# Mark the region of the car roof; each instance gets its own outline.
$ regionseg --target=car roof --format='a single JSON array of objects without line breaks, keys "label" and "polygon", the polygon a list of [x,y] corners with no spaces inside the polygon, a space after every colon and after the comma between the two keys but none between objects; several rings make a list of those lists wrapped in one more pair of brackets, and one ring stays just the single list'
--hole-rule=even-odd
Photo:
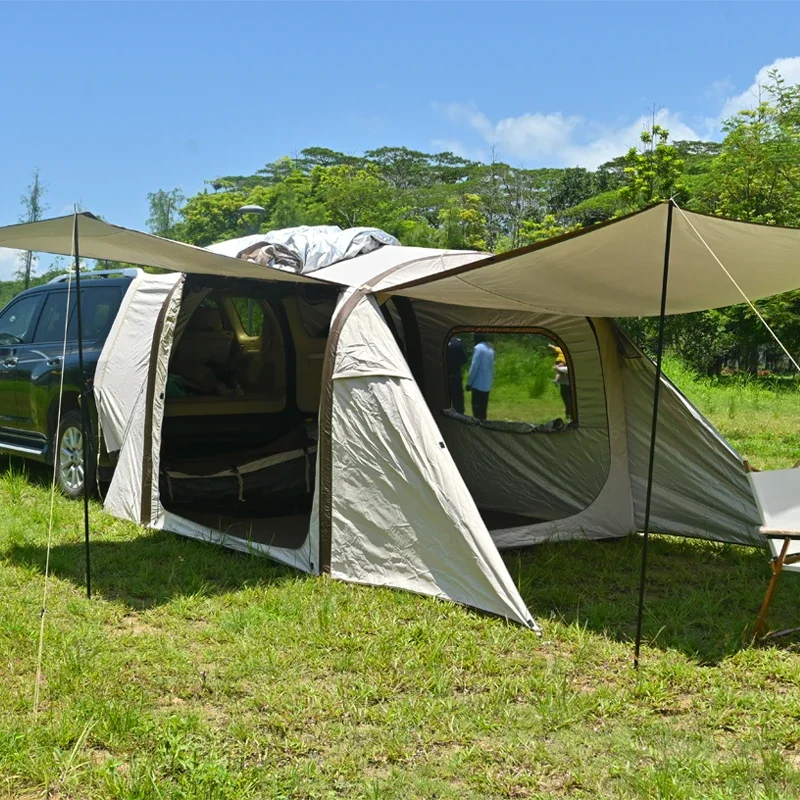
[{"label": "car roof", "polygon": [[[133,270],[123,271],[106,271],[94,273],[90,272],[81,274],[81,288],[84,289],[93,286],[112,286],[127,287],[132,281],[137,273]],[[20,297],[42,292],[49,292],[67,289],[70,273],[55,277],[46,283],[31,287],[16,294],[13,299]],[[73,289],[76,284],[73,280]]]}]

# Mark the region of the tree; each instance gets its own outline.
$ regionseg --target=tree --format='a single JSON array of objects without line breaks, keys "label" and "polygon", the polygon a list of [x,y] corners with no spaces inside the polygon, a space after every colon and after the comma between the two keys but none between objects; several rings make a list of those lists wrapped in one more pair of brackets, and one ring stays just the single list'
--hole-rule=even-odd
[{"label": "tree", "polygon": [[328,221],[344,228],[363,226],[374,226],[388,229],[395,227],[404,210],[393,203],[393,193],[391,188],[381,177],[377,167],[370,165],[363,167],[340,165],[327,168],[318,167],[311,176],[315,180],[320,201],[325,209]]},{"label": "tree", "polygon": [[242,192],[229,191],[210,194],[206,191],[189,198],[182,210],[183,221],[176,227],[175,238],[202,247],[227,239],[243,235],[244,231],[240,224],[238,209],[247,203],[248,196]]},{"label": "tree", "polygon": [[521,245],[527,245],[542,241],[566,234],[581,227],[580,225],[565,226],[560,224],[554,215],[546,215],[542,221],[535,221],[527,220],[522,223],[520,234]]},{"label": "tree", "polygon": [[429,161],[431,157],[423,152],[413,150],[403,147],[384,147],[365,152],[365,158],[376,165],[382,178],[391,186],[399,190],[405,190],[429,185],[435,180]]},{"label": "tree", "polygon": [[780,76],[772,72],[769,85],[762,87],[762,95],[756,108],[742,110],[722,125],[725,136],[720,154],[713,160],[705,199],[707,209],[724,216],[755,222],[800,226],[800,87],[786,87]]},{"label": "tree", "polygon": [[[796,86],[787,86],[779,75],[773,72],[761,90],[757,107],[739,112],[723,124],[725,137],[721,145],[689,142],[675,145],[685,152],[696,177],[696,182],[686,181],[691,190],[691,206],[700,210],[742,220],[767,224],[800,225],[800,89]],[[699,370],[716,369],[725,358],[752,373],[756,372],[764,355],[774,348],[773,340],[760,321],[748,306],[740,305],[714,312],[706,312],[681,318],[682,330],[676,335],[675,350]],[[759,309],[782,340],[793,350],[799,346],[800,292],[789,293],[759,301]],[[713,364],[709,364],[709,354],[713,354]]]},{"label": "tree", "polygon": [[151,232],[164,238],[174,238],[173,232],[180,215],[180,210],[186,200],[180,189],[176,188],[169,191],[161,189],[154,193],[148,193],[147,197],[149,204],[150,213],[147,223]]},{"label": "tree", "polygon": [[549,187],[547,200],[549,211],[556,216],[586,200],[593,196],[596,192],[594,174],[583,168],[567,168],[555,176]]},{"label": "tree", "polygon": [[266,229],[275,230],[302,225],[317,225],[326,223],[325,210],[314,196],[314,187],[311,178],[298,170],[294,170],[283,182],[272,188],[270,197],[265,207],[269,213]]},{"label": "tree", "polygon": [[640,150],[631,147],[626,157],[627,163],[623,170],[626,177],[626,184],[620,191],[620,196],[632,210],[669,199],[682,191],[681,180],[684,162],[675,146],[669,144],[669,131],[655,122],[655,113],[650,127],[639,135],[643,146]]},{"label": "tree", "polygon": [[[47,209],[47,205],[42,201],[47,187],[41,182],[39,170],[35,169],[33,173],[33,179],[25,194],[21,198],[23,213],[18,220],[23,223],[27,223],[39,221]],[[22,254],[22,264],[17,274],[23,282],[24,289],[30,288],[33,269],[34,255],[30,250]]]},{"label": "tree", "polygon": [[[503,251],[555,237],[577,228],[613,218],[674,196],[682,207],[754,221],[800,226],[800,90],[774,75],[763,89],[760,106],[726,121],[724,142],[670,141],[667,129],[657,123],[655,114],[637,147],[591,171],[580,168],[531,170],[509,165],[492,156],[489,163],[476,163],[447,152],[430,154],[400,146],[379,147],[356,156],[321,147],[308,148],[293,156],[275,159],[253,175],[221,177],[210,183],[210,189],[189,199],[170,235],[202,246],[246,233],[237,210],[244,204],[260,204],[267,212],[259,226],[262,231],[304,224],[334,223],[343,227],[374,225],[395,234],[405,245]],[[698,372],[715,373],[727,362],[753,371],[766,359],[780,360],[773,342],[747,305],[674,317],[667,320],[667,345]],[[760,301],[758,306],[790,349],[800,348],[800,292]],[[652,319],[622,320],[626,328],[646,347],[654,342],[657,329]]]},{"label": "tree", "polygon": [[343,153],[322,147],[312,147],[301,150],[298,158],[295,160],[297,168],[301,169],[305,173],[309,173],[317,167],[349,166],[354,167],[362,166],[364,163],[364,159],[356,156],[349,156]]},{"label": "tree", "polygon": [[440,230],[440,246],[449,249],[464,249],[487,250],[486,240],[487,234],[486,218],[480,211],[481,198],[474,194],[467,194],[460,198],[451,198],[439,214]]},{"label": "tree", "polygon": [[608,220],[620,215],[627,207],[626,201],[622,198],[620,189],[602,192],[591,197],[566,210],[559,215],[563,222],[577,224],[585,226]]},{"label": "tree", "polygon": [[[258,185],[274,186],[282,183],[291,177],[298,169],[293,159],[289,157],[283,157],[265,165],[261,170],[258,170],[257,175],[263,177]],[[255,188],[253,186],[244,188]]]}]

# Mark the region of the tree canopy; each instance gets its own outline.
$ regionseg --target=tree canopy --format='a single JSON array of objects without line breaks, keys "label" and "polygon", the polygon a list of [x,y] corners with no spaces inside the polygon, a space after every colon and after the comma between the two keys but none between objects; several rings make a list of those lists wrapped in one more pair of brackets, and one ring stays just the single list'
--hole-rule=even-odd
[{"label": "tree canopy", "polygon": [[[259,228],[264,231],[304,224],[379,227],[398,237],[404,244],[500,252],[556,236],[579,227],[607,220],[671,197],[688,209],[760,223],[800,226],[800,90],[772,72],[755,109],[741,111],[723,124],[723,142],[673,141],[654,115],[638,146],[591,171],[580,167],[524,169],[493,159],[488,163],[475,162],[450,152],[427,153],[400,146],[384,146],[358,155],[315,146],[268,163],[248,176],[219,176],[207,181],[205,190],[185,200],[177,190],[160,190],[150,195],[150,230],[201,246],[249,233],[238,209],[251,203],[266,209]],[[669,344],[695,368],[710,374],[729,362],[753,371],[761,364],[778,364],[780,357],[771,339],[747,306],[689,315],[669,320]],[[800,344],[800,293],[791,293],[762,302],[761,311],[791,348]],[[622,322],[646,346],[653,343],[654,327],[651,320],[626,320]]]}]

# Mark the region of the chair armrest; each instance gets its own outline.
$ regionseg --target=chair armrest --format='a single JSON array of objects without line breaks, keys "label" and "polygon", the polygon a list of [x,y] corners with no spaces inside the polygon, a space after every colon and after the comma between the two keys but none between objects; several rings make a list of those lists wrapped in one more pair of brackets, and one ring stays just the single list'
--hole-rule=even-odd
[{"label": "chair armrest", "polygon": [[782,540],[787,539],[794,541],[800,540],[800,531],[786,531],[761,528],[760,532],[765,538]]}]

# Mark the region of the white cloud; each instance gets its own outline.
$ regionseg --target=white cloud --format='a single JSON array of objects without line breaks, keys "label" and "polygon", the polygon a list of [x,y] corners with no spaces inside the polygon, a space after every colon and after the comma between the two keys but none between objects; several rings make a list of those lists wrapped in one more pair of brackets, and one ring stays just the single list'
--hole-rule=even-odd
[{"label": "white cloud", "polygon": [[[25,251],[14,249],[0,247],[0,281],[6,281],[13,280],[16,276],[19,270],[23,267],[22,258]],[[39,274],[39,268],[42,264],[40,254],[34,254],[32,265],[32,276]]]},{"label": "white cloud", "polygon": [[[473,104],[454,103],[440,104],[435,103],[431,106],[447,121],[469,129],[487,144],[497,150],[498,156],[506,160],[553,166],[582,166],[592,169],[638,145],[641,132],[650,125],[653,115],[647,114],[629,122],[614,126],[604,125],[580,116],[569,116],[559,112],[528,112],[518,116],[492,120]],[[736,89],[729,80],[714,81],[705,93],[711,108],[708,115],[694,119],[692,126],[685,122],[680,113],[664,108],[656,113],[656,121],[668,129],[672,140],[720,138],[721,122],[740,110],[754,106],[758,101],[759,87],[769,80],[768,73],[776,69],[788,84],[800,84],[800,56],[777,59],[758,70],[750,87],[738,94],[732,94]],[[486,160],[479,149],[465,144],[459,139],[437,139],[433,143],[465,157]],[[713,112],[722,105],[718,115]]]},{"label": "white cloud", "polygon": [[713,82],[704,93],[704,96],[708,98],[723,99],[729,96],[732,91],[737,87],[730,80],[722,79]]},{"label": "white cloud", "polygon": [[769,72],[776,69],[788,84],[800,83],[800,56],[786,58],[780,58],[758,70],[751,85],[743,92],[737,95],[728,97],[720,113],[720,121],[724,121],[742,110],[755,107],[759,101],[759,88],[769,81]]},{"label": "white cloud", "polygon": [[[575,165],[593,168],[611,159],[624,154],[627,150],[640,144],[641,133],[650,127],[653,121],[653,114],[647,114],[626,125],[616,128],[593,125],[588,126],[591,132],[589,140],[584,143],[568,142],[565,148],[565,153]],[[679,114],[666,109],[661,109],[655,113],[655,122],[668,130],[672,141],[700,139],[695,129],[683,122]]]},{"label": "white cloud", "polygon": [[24,251],[6,248],[0,248],[0,281],[5,281],[12,280],[19,269],[21,265],[21,256]]},{"label": "white cloud", "polygon": [[[504,158],[545,163],[549,165],[596,167],[600,164],[622,154],[639,143],[640,133],[651,123],[652,115],[645,115],[628,124],[615,128],[600,125],[576,116],[566,116],[560,112],[548,113],[528,113],[515,117],[508,117],[494,122],[472,105],[450,104],[433,106],[449,121],[468,125],[489,144],[495,146]],[[695,130],[683,122],[678,114],[662,109],[656,113],[656,121],[669,129],[672,139],[699,139]]]},{"label": "white cloud", "polygon": [[460,140],[454,139],[434,139],[431,143],[434,148],[440,152],[450,152],[457,156],[468,160],[479,161],[485,161],[489,158],[489,154],[481,148],[471,148],[463,144]]}]

